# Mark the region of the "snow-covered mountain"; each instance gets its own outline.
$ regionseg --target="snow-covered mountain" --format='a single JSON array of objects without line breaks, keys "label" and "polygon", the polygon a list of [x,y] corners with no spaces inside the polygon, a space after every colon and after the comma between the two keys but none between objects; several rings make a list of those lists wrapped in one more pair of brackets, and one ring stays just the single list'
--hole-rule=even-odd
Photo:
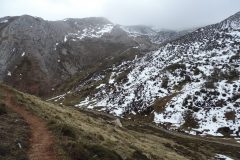
[{"label": "snow-covered mountain", "polygon": [[146,32],[144,36],[133,37],[123,26],[114,24],[105,18],[99,17],[82,18],[82,19],[71,18],[58,21],[47,21],[40,18],[27,15],[15,17],[8,17],[0,18],[0,80],[5,82],[23,91],[39,95],[45,95],[50,93],[58,85],[88,67],[107,59],[110,61],[117,56],[123,56],[128,53],[133,48],[139,52],[147,51],[155,49],[158,46],[150,40],[151,34],[150,32]]},{"label": "snow-covered mountain", "polygon": [[[77,87],[62,95],[52,99],[60,103],[64,103],[73,97],[80,96],[79,101],[74,101],[75,107],[81,107],[94,108],[98,110],[106,111],[119,116],[138,115],[138,114],[153,117],[152,121],[158,124],[164,125],[170,129],[177,129],[192,134],[223,136],[240,136],[240,35],[240,12],[217,24],[200,28],[193,32],[178,38],[141,57],[137,57],[132,61],[126,61],[100,72],[96,72],[78,83]],[[85,94],[89,86],[94,89]]]},{"label": "snow-covered mountain", "polygon": [[149,40],[153,43],[156,44],[160,44],[169,41],[173,40],[188,33],[189,32],[193,31],[192,30],[176,31],[170,30],[160,29],[156,27],[153,27],[141,25],[137,25],[133,26],[121,26],[122,29],[128,33],[131,37],[135,38],[136,42],[141,37],[143,38],[144,37]]},{"label": "snow-covered mountain", "polygon": [[0,80],[5,82],[23,91],[39,95],[44,95],[50,92],[54,87],[75,74],[87,66],[92,65],[108,57],[113,57],[123,52],[128,49],[139,45],[131,38],[131,37],[116,25],[113,24],[105,18],[97,17],[78,19],[67,19],[60,21],[46,21],[40,18],[26,15],[18,17],[5,17],[0,19]]}]

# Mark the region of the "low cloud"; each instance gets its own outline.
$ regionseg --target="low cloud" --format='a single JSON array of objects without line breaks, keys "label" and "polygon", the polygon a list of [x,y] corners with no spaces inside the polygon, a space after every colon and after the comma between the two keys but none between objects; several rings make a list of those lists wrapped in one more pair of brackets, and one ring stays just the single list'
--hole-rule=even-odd
[{"label": "low cloud", "polygon": [[240,0],[33,0],[1,0],[0,5],[0,16],[11,16],[27,14],[44,18],[50,20],[57,20],[70,17],[73,18],[79,18],[97,16],[105,17],[114,22],[115,23],[126,25],[133,25],[140,24],[156,26],[169,29],[181,29],[202,26],[218,22],[239,11],[240,11]]}]

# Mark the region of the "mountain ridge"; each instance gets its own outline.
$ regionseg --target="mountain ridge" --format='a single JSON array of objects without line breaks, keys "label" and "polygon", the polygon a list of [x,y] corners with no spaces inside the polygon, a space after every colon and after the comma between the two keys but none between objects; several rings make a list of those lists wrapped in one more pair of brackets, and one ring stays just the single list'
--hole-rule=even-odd
[{"label": "mountain ridge", "polygon": [[[179,129],[190,134],[239,137],[239,94],[239,64],[240,40],[239,27],[240,17],[239,12],[218,23],[200,28],[192,32],[181,35],[174,33],[172,38],[166,31],[161,34],[168,34],[161,43],[154,43],[152,38],[158,33],[146,26],[125,26],[115,25],[103,18],[99,18],[71,19],[63,21],[48,22],[41,19],[28,16],[21,17],[23,24],[18,20],[12,22],[8,30],[5,25],[1,31],[1,46],[5,45],[6,50],[0,54],[4,58],[0,62],[2,72],[5,76],[4,81],[23,90],[27,88],[29,93],[45,95],[46,91],[38,91],[42,88],[47,89],[48,94],[54,92],[59,93],[58,88],[66,80],[70,78],[69,86],[66,81],[65,89],[66,93],[51,99],[56,102],[105,111],[120,116],[139,115],[146,115],[153,122],[166,126],[170,129]],[[27,46],[28,51],[17,47],[18,56],[14,55],[16,42],[19,46]],[[20,25],[20,32],[15,32],[15,28]],[[38,27],[30,27],[33,23]],[[3,66],[10,63],[10,67]],[[6,54],[11,51],[11,56]],[[27,28],[29,32],[24,32]],[[27,76],[22,74],[26,72]],[[35,48],[30,47],[32,44]]]},{"label": "mountain ridge", "polygon": [[[42,96],[46,94],[51,94],[55,87],[73,76],[84,68],[101,60],[108,59],[118,56],[131,48],[135,48],[135,50],[151,50],[157,47],[159,45],[153,43],[149,35],[131,37],[128,32],[122,29],[120,25],[116,25],[105,18],[101,17],[77,18],[69,18],[64,20],[54,21],[47,21],[41,18],[28,15],[22,15],[24,16],[8,17],[1,18],[0,29],[0,46],[2,49],[0,53],[1,58],[0,63],[0,79],[17,88],[23,91]],[[168,39],[167,37],[160,41]]]},{"label": "mountain ridge", "polygon": [[[203,135],[226,136],[238,137],[240,132],[239,128],[239,120],[240,116],[239,107],[239,66],[240,38],[238,26],[225,28],[222,24],[238,24],[239,18],[238,14],[230,17],[219,23],[200,28],[193,32],[185,35],[162,45],[157,50],[152,51],[141,57],[137,57],[132,61],[126,61],[119,65],[113,67],[104,73],[97,74],[79,83],[76,88],[54,99],[60,103],[69,103],[68,97],[71,100],[73,94],[77,95],[74,101],[70,102],[77,107],[86,107],[92,109],[109,112],[118,116],[139,115],[137,114],[155,117],[151,120],[158,124],[166,126],[170,129],[179,129],[185,132],[196,135]],[[93,90],[89,95],[82,96],[81,92],[85,92],[85,84],[92,86]],[[93,78],[98,76],[104,77],[98,81]],[[77,102],[78,95],[81,100]]]}]

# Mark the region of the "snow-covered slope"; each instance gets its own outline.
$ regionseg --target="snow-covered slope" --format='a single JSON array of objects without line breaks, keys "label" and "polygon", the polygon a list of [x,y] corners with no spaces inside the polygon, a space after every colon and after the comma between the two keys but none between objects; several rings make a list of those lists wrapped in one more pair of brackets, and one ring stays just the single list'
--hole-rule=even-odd
[{"label": "snow-covered slope", "polygon": [[138,25],[134,26],[122,26],[120,27],[132,36],[135,37],[144,35],[151,36],[155,35],[156,33],[156,31],[150,27],[141,25]]},{"label": "snow-covered slope", "polygon": [[[201,28],[191,33],[181,37],[161,47],[157,50],[153,51],[142,57],[137,57],[132,61],[127,61],[118,66],[114,66],[110,69],[100,73],[96,73],[91,77],[79,84],[77,88],[69,93],[82,92],[85,85],[95,86],[95,91],[88,95],[80,102],[75,106],[93,108],[104,110],[116,115],[121,116],[132,114],[154,114],[153,122],[167,126],[171,129],[177,129],[182,130],[191,134],[195,134],[221,136],[240,136],[240,72],[240,23],[240,14],[238,13],[217,24]],[[56,101],[63,101],[57,98]],[[61,99],[66,98],[63,95]]]},{"label": "snow-covered slope", "polygon": [[145,38],[150,40],[152,43],[156,44],[160,44],[168,41],[173,40],[188,33],[192,32],[192,30],[186,30],[178,32],[177,31],[160,29],[156,27],[153,27],[141,25],[137,25],[133,26],[121,26],[122,29],[129,34],[129,36],[133,37],[137,42],[140,37],[145,37]]},{"label": "snow-covered slope", "polygon": [[106,19],[104,18],[100,18],[92,17],[92,18],[74,19],[68,19],[62,20],[72,26],[73,29],[74,27],[74,30],[69,32],[65,35],[64,39],[65,43],[68,39],[74,40],[72,41],[81,40],[87,38],[100,38],[106,34],[110,34],[115,26],[115,25]]}]

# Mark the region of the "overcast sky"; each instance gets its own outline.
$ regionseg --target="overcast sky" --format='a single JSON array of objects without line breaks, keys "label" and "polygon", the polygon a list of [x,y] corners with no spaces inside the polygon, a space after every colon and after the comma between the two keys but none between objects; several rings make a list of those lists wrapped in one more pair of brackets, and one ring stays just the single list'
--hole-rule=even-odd
[{"label": "overcast sky", "polygon": [[239,11],[240,11],[240,0],[0,0],[0,16],[13,16],[27,14],[40,17],[49,20],[58,20],[68,18],[98,17],[98,16],[105,17],[115,23],[125,25],[133,25],[140,24],[156,26],[168,29],[182,29],[206,25],[218,22]]}]

